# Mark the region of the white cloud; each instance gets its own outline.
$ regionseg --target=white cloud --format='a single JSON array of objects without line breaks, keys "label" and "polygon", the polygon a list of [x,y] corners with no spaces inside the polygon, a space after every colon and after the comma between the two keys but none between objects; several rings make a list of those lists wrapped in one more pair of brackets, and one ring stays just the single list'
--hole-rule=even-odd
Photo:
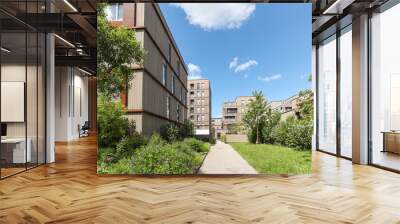
[{"label": "white cloud", "polygon": [[246,62],[241,64],[237,65],[234,70],[235,72],[236,73],[248,70],[252,67],[257,65],[258,63],[258,62],[254,60],[250,60]]},{"label": "white cloud", "polygon": [[248,20],[255,10],[256,7],[254,3],[221,3],[217,4],[213,3],[171,3],[171,4],[184,10],[186,17],[190,24],[198,26],[207,31],[226,29],[231,29],[240,28],[245,21]]},{"label": "white cloud", "polygon": [[276,75],[267,76],[263,76],[265,77],[260,76],[259,75],[258,80],[266,82],[268,82],[281,79],[282,77],[282,75],[280,74],[274,74]]},{"label": "white cloud", "polygon": [[201,70],[199,66],[191,63],[189,63],[188,66],[188,72],[189,74],[188,79],[190,80],[197,79],[201,79],[202,77]]},{"label": "white cloud", "polygon": [[236,58],[233,58],[231,62],[229,64],[229,69],[231,69],[235,68],[238,64],[238,57],[234,57]]}]

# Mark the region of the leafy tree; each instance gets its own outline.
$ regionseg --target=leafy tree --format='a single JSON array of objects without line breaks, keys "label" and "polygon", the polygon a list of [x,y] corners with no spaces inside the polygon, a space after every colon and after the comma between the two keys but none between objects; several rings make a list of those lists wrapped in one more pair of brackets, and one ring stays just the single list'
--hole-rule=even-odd
[{"label": "leafy tree", "polygon": [[116,96],[127,88],[129,88],[129,83],[134,77],[132,65],[135,64],[141,64],[144,56],[144,51],[141,46],[141,45],[136,39],[135,32],[129,28],[123,27],[114,27],[107,19],[104,10],[107,4],[101,3],[98,4],[97,29],[97,74],[98,92],[109,98]]},{"label": "leafy tree", "polygon": [[257,144],[260,143],[260,136],[262,128],[265,123],[271,112],[271,110],[268,110],[267,103],[263,94],[262,91],[255,91],[252,95],[256,98],[250,102],[248,108],[248,109],[244,115],[242,122],[249,128],[251,133],[255,133],[256,139],[255,143]]},{"label": "leafy tree", "polygon": [[[262,131],[262,135],[263,143],[265,143],[274,144],[276,139],[275,138],[273,134],[273,132],[275,128],[279,123],[281,119],[281,115],[279,112],[275,111],[270,111],[272,112],[268,112],[268,118],[267,118],[264,126]],[[269,107],[268,110],[271,110]]]},{"label": "leafy tree", "polygon": [[310,90],[302,90],[304,91],[300,91],[299,94],[300,101],[298,104],[300,115],[302,119],[311,120],[312,120],[313,116],[313,110],[314,112],[313,103],[313,92]]},{"label": "leafy tree", "polygon": [[126,136],[129,124],[128,119],[124,117],[125,111],[120,101],[110,101],[106,96],[100,95],[98,100],[97,111],[98,135],[98,141],[100,147],[115,147],[118,142],[122,139],[122,137]]}]

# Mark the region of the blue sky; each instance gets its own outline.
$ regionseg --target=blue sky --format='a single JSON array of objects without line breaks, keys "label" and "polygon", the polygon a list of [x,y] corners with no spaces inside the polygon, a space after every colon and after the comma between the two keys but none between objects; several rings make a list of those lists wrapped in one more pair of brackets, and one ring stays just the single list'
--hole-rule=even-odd
[{"label": "blue sky", "polygon": [[211,80],[212,96],[212,117],[221,117],[223,101],[233,101],[236,96],[251,95],[253,90],[262,90],[268,101],[284,99],[295,94],[301,89],[311,88],[307,78],[311,71],[311,4],[267,4],[263,3],[253,4],[249,3],[237,4],[183,4],[160,4],[163,13],[173,34],[175,40],[188,67],[191,78],[203,77]]}]

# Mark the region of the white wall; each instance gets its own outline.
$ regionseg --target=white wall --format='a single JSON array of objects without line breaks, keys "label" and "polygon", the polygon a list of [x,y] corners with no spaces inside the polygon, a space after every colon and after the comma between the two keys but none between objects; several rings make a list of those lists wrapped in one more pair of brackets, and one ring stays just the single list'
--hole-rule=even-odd
[{"label": "white wall", "polygon": [[79,138],[78,125],[83,125],[88,119],[88,78],[81,72],[78,69],[70,67],[56,67],[55,98],[55,141],[70,141]]}]

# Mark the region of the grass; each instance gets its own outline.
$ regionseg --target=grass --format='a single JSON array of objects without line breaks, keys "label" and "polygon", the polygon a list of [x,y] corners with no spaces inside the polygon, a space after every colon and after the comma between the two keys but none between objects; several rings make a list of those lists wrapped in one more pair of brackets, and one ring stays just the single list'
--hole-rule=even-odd
[{"label": "grass", "polygon": [[263,144],[239,143],[231,143],[231,146],[252,166],[261,174],[305,174],[311,172],[311,151],[297,151],[293,149],[285,147],[274,145]]}]

